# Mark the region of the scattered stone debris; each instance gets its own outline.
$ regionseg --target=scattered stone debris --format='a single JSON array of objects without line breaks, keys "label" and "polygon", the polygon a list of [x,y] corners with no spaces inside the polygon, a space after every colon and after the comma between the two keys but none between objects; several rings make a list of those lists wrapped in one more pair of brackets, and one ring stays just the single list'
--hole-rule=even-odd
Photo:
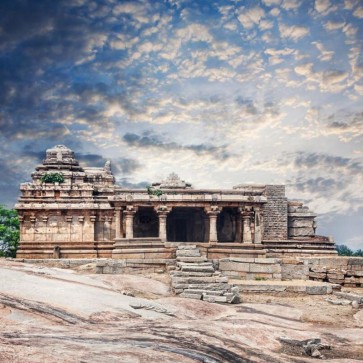
[{"label": "scattered stone debris", "polygon": [[363,296],[356,293],[353,293],[349,291],[340,292],[336,291],[332,293],[340,298],[343,298],[347,300],[353,301],[357,301],[358,304],[363,304]]},{"label": "scattered stone debris", "polygon": [[363,306],[363,296],[362,296],[358,294],[349,292],[349,291],[340,292],[334,291],[336,292],[333,292],[335,298],[330,297],[326,299],[328,302],[334,305],[349,305],[351,304],[353,308],[358,309]]},{"label": "scattered stone debris", "polygon": [[228,277],[222,275],[220,271],[216,271],[212,262],[201,256],[199,249],[193,244],[188,246],[179,246],[176,252],[176,269],[170,272],[172,283],[174,293],[182,297],[219,303],[231,303],[235,304],[240,302],[239,291],[239,287],[228,285]]},{"label": "scattered stone debris", "polygon": [[152,304],[142,303],[132,303],[128,305],[134,309],[142,309],[149,310],[164,314],[170,316],[175,316],[175,314],[171,312],[166,309]]},{"label": "scattered stone debris", "polygon": [[123,295],[134,297],[136,296],[130,291],[128,290],[122,290],[121,293]]},{"label": "scattered stone debris", "polygon": [[344,305],[342,306],[350,305],[351,303],[351,301],[344,299],[329,299],[331,298],[327,299],[327,302],[331,303],[329,304],[338,305]]},{"label": "scattered stone debris", "polygon": [[302,348],[306,355],[316,358],[323,359],[325,358],[323,354],[319,351],[325,349],[330,350],[331,346],[324,344],[321,343],[321,339],[317,338],[310,339],[304,340],[300,340],[290,339],[285,337],[281,337],[278,339],[282,342],[298,347],[302,347]]}]

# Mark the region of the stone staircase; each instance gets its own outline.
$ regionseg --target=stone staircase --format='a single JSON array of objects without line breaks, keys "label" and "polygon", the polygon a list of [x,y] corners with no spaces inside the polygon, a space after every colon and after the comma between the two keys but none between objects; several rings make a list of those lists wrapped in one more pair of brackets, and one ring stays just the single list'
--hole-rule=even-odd
[{"label": "stone staircase", "polygon": [[178,246],[176,253],[176,265],[174,270],[170,269],[169,271],[171,278],[173,292],[181,297],[196,299],[210,302],[229,303],[240,303],[239,291],[238,287],[233,287],[228,284],[228,277],[222,276],[221,272],[215,270],[213,263],[201,255],[199,249],[194,245],[187,245],[185,246]]}]

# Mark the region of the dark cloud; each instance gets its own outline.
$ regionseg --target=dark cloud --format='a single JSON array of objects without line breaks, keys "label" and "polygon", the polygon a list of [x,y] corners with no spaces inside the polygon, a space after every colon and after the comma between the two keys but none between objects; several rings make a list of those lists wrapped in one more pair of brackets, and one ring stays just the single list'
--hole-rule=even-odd
[{"label": "dark cloud", "polygon": [[130,182],[128,178],[116,178],[117,184],[125,188],[135,189],[133,188],[139,189],[143,189],[150,185],[150,182],[142,181],[144,182],[134,183]]},{"label": "dark cloud", "polygon": [[206,144],[184,145],[179,144],[175,142],[163,141],[161,137],[158,135],[153,134],[149,132],[145,132],[141,135],[133,133],[128,133],[124,134],[123,139],[128,145],[146,148],[154,147],[156,148],[173,151],[174,150],[178,150],[182,151],[187,150],[193,151],[196,155],[209,155],[217,159],[223,160],[227,159],[233,155],[227,152],[225,146],[215,146]]},{"label": "dark cloud", "polygon": [[325,154],[311,153],[301,152],[296,155],[294,162],[294,165],[298,168],[311,168],[318,167],[323,171],[327,171],[338,168],[348,170],[355,173],[357,172],[362,173],[363,167],[361,160],[342,157],[340,156],[334,156]]},{"label": "dark cloud", "polygon": [[321,177],[305,179],[304,177],[298,177],[294,183],[289,186],[293,186],[295,190],[297,190],[301,192],[318,193],[321,195],[328,195],[344,187],[344,182],[336,180],[332,178],[327,178]]},{"label": "dark cloud", "polygon": [[5,154],[1,155],[7,158],[0,158],[0,164],[1,176],[0,180],[1,200],[1,204],[7,205],[8,207],[13,208],[15,202],[20,194],[20,182],[31,181],[30,172],[28,175],[28,170],[26,166],[22,167],[22,165],[18,163],[15,163],[11,156],[13,155]]},{"label": "dark cloud", "polygon": [[[135,171],[140,168],[139,162],[133,159],[127,158],[119,158],[111,160],[111,165],[112,171],[115,176],[122,174],[122,175],[127,174],[131,174]],[[100,155],[96,154],[81,154],[77,153],[76,156],[82,166],[95,167],[103,167],[108,159]]]}]

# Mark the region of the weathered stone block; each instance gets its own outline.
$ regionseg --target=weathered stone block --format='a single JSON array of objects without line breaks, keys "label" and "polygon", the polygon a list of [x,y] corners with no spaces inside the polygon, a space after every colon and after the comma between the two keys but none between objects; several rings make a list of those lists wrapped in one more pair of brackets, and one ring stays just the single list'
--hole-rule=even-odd
[{"label": "weathered stone block", "polygon": [[250,264],[248,263],[233,262],[229,261],[222,261],[224,260],[220,261],[219,266],[220,271],[228,270],[229,271],[239,271],[246,272],[250,271]]},{"label": "weathered stone block", "polygon": [[306,292],[307,294],[316,295],[323,295],[327,293],[327,287],[325,286],[306,286]]},{"label": "weathered stone block", "polygon": [[266,273],[270,274],[277,273],[281,273],[281,266],[279,265],[269,265],[255,264],[251,264],[250,267],[250,272],[257,273]]}]

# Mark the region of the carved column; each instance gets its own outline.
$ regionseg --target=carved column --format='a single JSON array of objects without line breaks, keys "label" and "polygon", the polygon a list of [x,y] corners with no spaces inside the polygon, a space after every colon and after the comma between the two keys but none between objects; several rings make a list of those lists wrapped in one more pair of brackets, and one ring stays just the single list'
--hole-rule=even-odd
[{"label": "carved column", "polygon": [[121,235],[121,228],[122,212],[121,207],[117,206],[116,208],[115,206],[115,238],[118,239],[122,238]]},{"label": "carved column", "polygon": [[167,220],[167,216],[168,212],[158,212],[159,220],[159,237],[163,242],[167,241],[167,230],[166,226],[167,226],[166,222]]},{"label": "carved column", "polygon": [[209,228],[210,226],[209,217],[210,216],[206,215],[203,220],[204,220],[204,242],[208,242],[209,240],[209,234],[210,236]]},{"label": "carved column", "polygon": [[107,235],[108,233],[107,238],[110,242],[111,240],[111,236],[112,230],[111,225],[112,227],[112,217],[108,216],[107,218],[108,226]]},{"label": "carved column", "polygon": [[96,216],[94,215],[92,215],[88,218],[90,218],[90,227],[88,233],[88,237],[93,239],[91,240],[94,241],[96,240],[95,232],[95,228]]},{"label": "carved column", "polygon": [[45,241],[47,241],[48,230],[48,226],[47,224],[48,220],[48,216],[43,216],[42,219],[44,225],[44,229],[43,229],[45,237]]},{"label": "carved column", "polygon": [[235,242],[237,243],[241,243],[242,241],[242,217],[240,209],[236,217],[236,227]]},{"label": "carved column", "polygon": [[19,226],[20,236],[19,241],[23,241],[24,225],[24,217],[22,216],[20,216],[18,217],[19,221]]},{"label": "carved column", "polygon": [[124,212],[125,216],[125,221],[126,235],[126,239],[132,239],[133,237],[133,222],[134,216],[136,212],[133,208],[134,207],[127,207],[126,211]]},{"label": "carved column", "polygon": [[261,211],[259,206],[255,206],[257,207],[254,207],[255,221],[255,228],[254,243],[257,244],[261,244],[262,242],[262,238],[261,219]]},{"label": "carved column", "polygon": [[214,208],[214,209],[210,211],[207,213],[209,217],[209,242],[218,242],[217,229],[217,219],[218,215],[220,212],[218,209]]},{"label": "carved column", "polygon": [[35,241],[35,233],[36,217],[34,216],[30,216],[30,219],[32,231],[32,241]]},{"label": "carved column", "polygon": [[78,221],[80,224],[81,235],[80,236],[80,241],[84,242],[83,241],[83,233],[84,221],[85,217],[83,216],[78,216]]},{"label": "carved column", "polygon": [[66,216],[66,218],[65,218],[67,223],[69,223],[69,241],[71,242],[72,239],[71,236],[72,221],[73,217],[71,216]]},{"label": "carved column", "polygon": [[250,209],[248,208],[247,210],[247,208],[243,211],[242,215],[243,225],[243,243],[252,243],[251,225],[250,227],[251,220]]}]

